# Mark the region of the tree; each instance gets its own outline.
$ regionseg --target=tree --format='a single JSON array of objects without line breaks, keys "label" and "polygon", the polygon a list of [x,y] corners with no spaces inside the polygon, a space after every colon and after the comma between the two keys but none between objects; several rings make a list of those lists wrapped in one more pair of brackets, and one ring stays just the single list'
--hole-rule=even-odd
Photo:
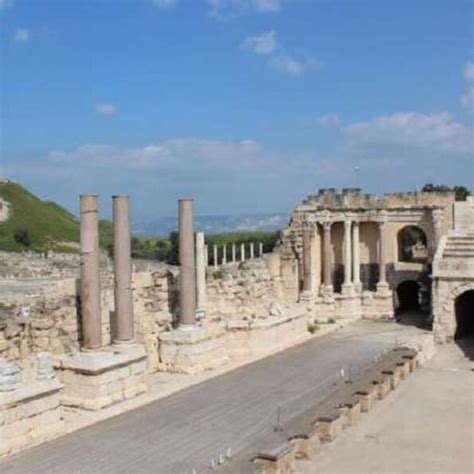
[{"label": "tree", "polygon": [[465,187],[460,185],[456,185],[452,187],[452,188],[446,185],[436,185],[432,183],[427,183],[422,187],[422,192],[446,192],[453,191],[455,194],[455,201],[465,201],[467,197],[471,195],[470,191]]},{"label": "tree", "polygon": [[14,232],[14,240],[19,244],[25,247],[30,247],[31,245],[31,239],[30,237],[27,229],[19,228],[21,229],[16,229]]}]

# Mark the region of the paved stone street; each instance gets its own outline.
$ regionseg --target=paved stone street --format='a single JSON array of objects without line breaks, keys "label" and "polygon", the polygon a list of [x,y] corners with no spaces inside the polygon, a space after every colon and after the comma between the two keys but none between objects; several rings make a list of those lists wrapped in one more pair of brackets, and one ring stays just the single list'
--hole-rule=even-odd
[{"label": "paved stone street", "polygon": [[358,425],[346,430],[332,443],[328,445],[312,460],[298,463],[297,474],[323,473],[328,474],[423,474],[470,474],[474,472],[474,375],[472,371],[474,356],[474,340],[470,346],[464,346],[462,350],[454,344],[441,347],[436,355],[425,367],[416,371],[382,402],[378,403],[370,413],[364,415]]},{"label": "paved stone street", "polygon": [[356,372],[369,364],[397,341],[421,330],[392,323],[359,321],[330,335],[314,339],[301,345],[220,376],[138,409],[113,418],[41,446],[0,461],[0,471],[4,474],[40,474],[153,473],[191,473],[193,468],[199,473],[207,472],[211,461],[230,448],[234,454],[246,448],[257,448],[273,430],[280,407],[282,422],[306,411],[329,394],[341,368]]}]

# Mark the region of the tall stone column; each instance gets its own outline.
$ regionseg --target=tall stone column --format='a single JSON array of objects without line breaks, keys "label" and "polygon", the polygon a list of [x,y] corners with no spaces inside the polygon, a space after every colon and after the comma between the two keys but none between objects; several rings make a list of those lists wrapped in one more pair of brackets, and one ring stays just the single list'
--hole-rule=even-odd
[{"label": "tall stone column", "polygon": [[222,264],[226,264],[227,262],[227,245],[224,244],[222,248],[223,249]]},{"label": "tall stone column", "polygon": [[206,280],[206,269],[204,236],[204,232],[197,232],[196,235],[196,308],[197,306],[196,313],[201,320],[204,316],[205,317],[207,305]]},{"label": "tall stone column", "polygon": [[245,260],[245,244],[243,243],[241,243],[241,262],[244,262]]},{"label": "tall stone column", "polygon": [[351,232],[352,222],[347,218],[344,222],[344,282],[342,286],[342,293],[348,293],[352,292],[353,288],[352,281],[352,251]]},{"label": "tall stone column", "polygon": [[92,351],[102,349],[102,330],[100,288],[99,257],[98,214],[98,199],[96,195],[82,195],[80,198],[80,235],[81,257],[81,310],[83,341],[82,342],[82,349],[86,351]]},{"label": "tall stone column", "polygon": [[312,263],[311,254],[311,248],[312,230],[308,225],[303,228],[303,244],[302,248],[303,270],[303,293],[307,294],[307,295],[312,293],[312,274],[311,267]]},{"label": "tall stone column", "polygon": [[356,291],[361,291],[360,268],[360,243],[359,222],[353,222],[352,235],[353,257],[353,281],[354,287]]},{"label": "tall stone column", "polygon": [[331,228],[332,222],[327,221],[323,223],[323,281],[322,294],[332,294],[333,291],[332,274],[331,243]]},{"label": "tall stone column", "polygon": [[232,263],[236,263],[236,244],[234,243],[232,243]]},{"label": "tall stone column", "polygon": [[218,248],[216,244],[214,244],[213,247],[213,264],[215,269],[217,269],[218,265]]},{"label": "tall stone column", "polygon": [[254,250],[254,244],[252,241],[250,244],[250,259],[254,259],[255,255]]},{"label": "tall stone column", "polygon": [[196,322],[196,284],[195,253],[193,221],[193,199],[186,198],[179,200],[179,250],[180,272],[180,291],[179,295],[180,307],[179,323],[180,327],[185,328],[194,326]]},{"label": "tall stone column", "polygon": [[379,281],[377,284],[377,291],[383,291],[388,290],[388,286],[386,278],[386,244],[387,236],[386,238],[387,227],[387,223],[385,218],[383,221],[379,222]]},{"label": "tall stone column", "polygon": [[129,213],[129,200],[128,196],[113,196],[114,247],[114,266],[115,288],[114,296],[115,300],[116,336],[115,342],[120,343],[134,341],[134,318],[132,288],[132,270]]},{"label": "tall stone column", "polygon": [[209,249],[207,243],[204,248],[205,248],[205,265],[207,269],[209,262]]},{"label": "tall stone column", "polygon": [[262,258],[263,254],[263,244],[261,241],[259,244],[259,257]]},{"label": "tall stone column", "polygon": [[442,236],[442,223],[443,211],[440,209],[435,209],[432,213],[433,224],[434,232],[434,240],[431,252],[433,259],[435,254]]}]

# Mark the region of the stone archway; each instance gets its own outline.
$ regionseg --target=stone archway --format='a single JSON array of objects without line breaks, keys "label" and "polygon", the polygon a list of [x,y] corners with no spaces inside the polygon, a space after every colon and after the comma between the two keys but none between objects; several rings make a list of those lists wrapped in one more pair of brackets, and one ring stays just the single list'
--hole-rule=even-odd
[{"label": "stone archway", "polygon": [[426,233],[421,227],[414,225],[408,225],[403,227],[398,231],[397,236],[398,257],[398,261],[403,262],[415,262],[422,263],[426,262],[428,255],[428,241]]},{"label": "stone archway", "polygon": [[455,338],[458,339],[470,337],[470,338],[474,337],[474,290],[467,290],[456,297],[454,304],[456,323],[456,327]]}]

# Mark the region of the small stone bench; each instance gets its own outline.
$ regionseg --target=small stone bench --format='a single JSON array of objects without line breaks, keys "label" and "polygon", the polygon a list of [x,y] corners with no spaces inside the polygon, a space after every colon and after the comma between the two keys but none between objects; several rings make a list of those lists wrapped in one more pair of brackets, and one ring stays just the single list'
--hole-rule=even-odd
[{"label": "small stone bench", "polygon": [[314,424],[313,427],[308,430],[308,432],[292,436],[288,441],[294,446],[296,459],[309,459],[313,457],[319,450],[321,444],[321,440],[319,434],[316,424]]},{"label": "small stone bench", "polygon": [[320,438],[324,442],[330,442],[334,440],[343,428],[343,419],[340,412],[336,410],[329,413],[318,417],[316,424],[316,428]]}]

